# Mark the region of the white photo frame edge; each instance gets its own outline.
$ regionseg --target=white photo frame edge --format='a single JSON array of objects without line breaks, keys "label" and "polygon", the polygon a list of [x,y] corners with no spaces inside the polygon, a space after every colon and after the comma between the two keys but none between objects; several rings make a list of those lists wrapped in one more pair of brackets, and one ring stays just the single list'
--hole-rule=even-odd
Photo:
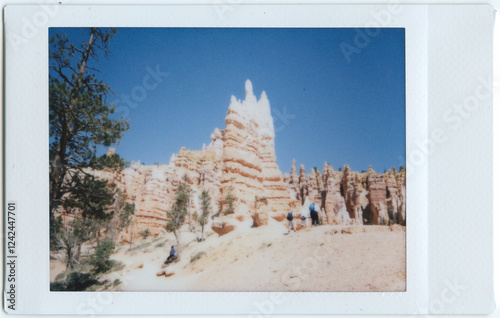
[{"label": "white photo frame edge", "polygon": [[[159,7],[60,6],[58,12],[40,32],[30,40],[23,52],[19,52],[11,45],[6,45],[6,119],[7,125],[6,144],[6,200],[13,198],[19,202],[19,209],[25,214],[30,213],[30,223],[25,219],[19,219],[19,227],[22,233],[32,233],[30,241],[48,241],[48,221],[42,207],[48,205],[48,120],[47,90],[48,84],[47,56],[48,27],[101,26],[165,27],[170,26],[184,27],[205,26],[233,27],[268,26],[332,27],[363,27],[374,20],[372,13],[388,10],[387,6],[292,5],[288,6],[274,5],[247,5],[239,7],[224,19],[220,19],[213,6],[186,6],[179,5]],[[427,258],[427,207],[428,168],[425,164],[416,168],[407,182],[408,203],[407,264],[408,290],[404,293],[292,293],[286,293],[284,304],[275,307],[275,314],[309,313],[326,314],[393,313],[408,314],[429,312],[427,262],[421,261]],[[20,271],[24,276],[22,280],[37,288],[30,290],[20,285],[19,313],[41,313],[64,314],[77,313],[87,301],[102,294],[112,295],[113,305],[105,306],[101,314],[162,314],[201,314],[183,302],[184,293],[149,292],[145,293],[52,293],[48,291],[49,279],[29,270],[34,265],[48,273],[48,242],[44,248],[22,245],[19,253],[23,256]],[[428,6],[400,6],[401,10],[386,27],[404,27],[406,31],[407,93],[407,156],[418,149],[414,141],[426,139],[428,135],[427,90],[427,59],[426,48],[428,29],[427,18]],[[255,303],[269,300],[272,293],[192,293],[198,298],[203,298],[203,314],[251,314],[256,311]],[[22,17],[31,17],[41,6],[7,6],[6,11],[5,33],[16,32],[22,27]],[[314,301],[325,305],[313,312],[302,304]],[[9,106],[41,104],[39,100],[46,101],[39,109]],[[25,86],[37,88],[33,94],[21,94]],[[222,300],[228,305],[221,311],[217,304]],[[18,129],[28,132],[21,135],[13,135]],[[32,188],[26,191],[27,181],[33,182]],[[36,303],[26,301],[28,299],[39,299]],[[36,158],[30,157],[29,153],[39,154]],[[27,145],[18,149],[17,144]]]}]

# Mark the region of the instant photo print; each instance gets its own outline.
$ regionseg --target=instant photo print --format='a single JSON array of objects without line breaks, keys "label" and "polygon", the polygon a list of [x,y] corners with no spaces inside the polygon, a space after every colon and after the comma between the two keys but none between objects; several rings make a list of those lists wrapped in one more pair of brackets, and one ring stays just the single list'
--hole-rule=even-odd
[{"label": "instant photo print", "polygon": [[109,5],[9,5],[4,8],[5,77],[4,290],[4,310],[7,314],[88,315],[234,314],[258,317],[275,314],[484,314],[493,311],[492,81],[494,9],[488,5],[404,5],[396,3],[373,5],[260,5],[230,4],[145,6]]}]

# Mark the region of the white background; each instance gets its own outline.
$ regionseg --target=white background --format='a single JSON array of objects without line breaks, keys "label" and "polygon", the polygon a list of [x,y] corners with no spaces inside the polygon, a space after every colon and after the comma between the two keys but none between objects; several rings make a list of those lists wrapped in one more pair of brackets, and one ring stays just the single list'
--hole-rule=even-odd
[{"label": "white background", "polygon": [[[495,77],[497,85],[495,88],[497,95],[499,92],[500,88],[498,84],[498,79],[500,74],[498,65],[499,63],[498,62],[495,69],[495,73],[496,77]],[[97,1],[91,2],[92,1],[78,2],[79,1],[65,2],[63,0],[63,3],[84,3],[88,4],[93,3],[98,3]],[[495,126],[499,126],[497,125],[500,124],[498,112],[495,112]],[[498,176],[495,176],[495,193],[499,192],[497,191],[499,183]],[[495,220],[495,224],[498,234],[498,229],[500,229],[500,223],[497,217]],[[498,245],[500,244],[496,244],[496,259],[498,260],[499,250]],[[500,274],[495,275],[497,278],[495,282],[498,291],[499,283],[498,276],[500,276]],[[50,3],[46,1],[37,1],[35,2],[28,2],[31,3]],[[120,1],[120,3],[135,3],[131,1],[128,1],[130,2],[125,1]],[[495,147],[495,157],[497,157],[497,155],[498,147]],[[42,257],[46,257],[47,254],[40,253]],[[233,2],[227,1],[225,2],[220,2],[222,3],[235,3]],[[150,1],[149,3],[163,3],[161,2],[154,2]],[[495,207],[495,211],[499,210],[498,209],[496,205]],[[213,2],[209,1],[208,2],[209,4],[213,4]],[[286,3],[290,3],[292,1],[286,1]],[[495,140],[495,144],[498,144],[497,140]],[[280,3],[281,2],[279,1],[274,2],[276,3]],[[18,1],[15,3],[19,3],[22,1]],[[496,105],[498,105],[498,101],[496,101]],[[498,48],[498,42],[500,41],[496,42]],[[329,2],[322,2],[325,3],[331,3]],[[411,234],[412,233],[409,233],[409,238]],[[497,30],[499,29],[497,25]],[[500,54],[497,53],[497,55],[500,55]],[[250,2],[246,2],[244,3],[248,3]],[[297,2],[295,3],[299,3],[301,2]],[[497,241],[498,243],[498,239],[497,237]],[[498,261],[496,262],[498,265]],[[497,294],[497,298],[498,300],[498,296]],[[19,206],[22,206],[22,202],[21,205]],[[26,3],[28,3],[27,0]],[[204,2],[207,3],[207,1]],[[63,299],[63,297],[60,298]],[[397,304],[394,305],[397,306]],[[103,2],[98,2],[101,3]],[[108,2],[111,3],[113,2]],[[46,144],[48,143],[43,143]]]}]

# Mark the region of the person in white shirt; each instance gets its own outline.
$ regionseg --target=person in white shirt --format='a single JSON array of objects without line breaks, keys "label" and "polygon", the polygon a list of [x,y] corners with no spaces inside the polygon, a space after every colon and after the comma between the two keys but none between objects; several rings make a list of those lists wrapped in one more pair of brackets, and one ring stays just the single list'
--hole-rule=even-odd
[{"label": "person in white shirt", "polygon": [[303,228],[307,227],[307,222],[308,214],[309,214],[307,209],[302,209],[301,214],[301,228]]},{"label": "person in white shirt", "polygon": [[288,227],[288,233],[290,233],[290,230],[293,226],[294,232],[296,232],[295,223],[293,219],[293,211],[291,208],[288,214],[287,213]]}]

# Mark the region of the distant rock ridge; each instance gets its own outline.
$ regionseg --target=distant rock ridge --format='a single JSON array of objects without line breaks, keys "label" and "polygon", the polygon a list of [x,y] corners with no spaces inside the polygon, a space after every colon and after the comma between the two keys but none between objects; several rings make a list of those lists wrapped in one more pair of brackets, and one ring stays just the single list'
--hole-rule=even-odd
[{"label": "distant rock ridge", "polygon": [[331,165],[325,164],[321,173],[313,169],[310,174],[306,174],[304,165],[300,165],[300,178],[296,173],[295,159],[292,163],[291,175],[286,174],[285,179],[288,183],[289,190],[294,198],[303,204],[306,200],[317,204],[324,210],[326,218],[325,222],[329,224],[352,225],[375,224],[388,224],[389,220],[394,223],[406,225],[406,206],[405,202],[406,192],[405,170],[398,172],[394,169],[382,174],[376,173],[370,166],[368,172],[359,173],[351,171],[350,167],[346,164],[343,171],[335,171]]},{"label": "distant rock ridge", "polygon": [[375,172],[370,165],[368,173],[353,172],[346,164],[343,171],[335,171],[331,165],[325,164],[322,171],[313,170],[308,175],[302,164],[297,175],[295,158],[290,174],[283,174],[276,163],[275,144],[275,134],[270,105],[266,93],[262,92],[258,100],[254,94],[252,83],[248,79],[245,84],[245,97],[243,101],[231,96],[225,120],[225,130],[215,129],[211,136],[211,142],[198,151],[186,150],[183,146],[178,153],[171,156],[169,164],[161,165],[143,165],[136,163],[116,174],[107,170],[93,172],[99,177],[120,188],[136,206],[135,216],[131,227],[123,236],[130,230],[136,237],[140,231],[147,229],[154,235],[164,231],[167,220],[166,212],[172,208],[179,185],[187,184],[191,187],[190,213],[200,210],[199,196],[205,188],[212,198],[212,215],[225,210],[228,204],[224,200],[229,193],[234,196],[235,213],[226,215],[222,213],[212,221],[214,231],[222,235],[238,226],[252,227],[265,226],[271,218],[286,223],[285,215],[292,208],[297,216],[305,202],[315,202],[323,211],[323,222],[330,224],[355,225],[388,223],[390,218],[394,223],[405,224],[406,220],[405,188],[406,184],[405,171],[397,172],[395,168],[382,174]]}]

